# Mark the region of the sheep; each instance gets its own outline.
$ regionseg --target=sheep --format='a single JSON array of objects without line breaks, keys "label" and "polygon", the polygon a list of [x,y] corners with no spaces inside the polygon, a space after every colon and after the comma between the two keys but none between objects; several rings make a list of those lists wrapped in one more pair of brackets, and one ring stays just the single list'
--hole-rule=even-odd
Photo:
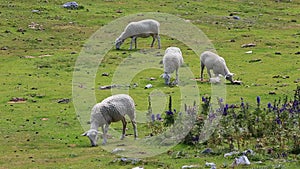
[{"label": "sheep", "polygon": [[176,78],[173,84],[178,84],[179,80],[178,76],[178,72],[179,68],[183,63],[184,62],[183,59],[181,50],[177,47],[168,47],[165,51],[165,53],[163,57],[164,73],[160,76],[165,79],[165,83],[166,85],[170,85],[170,78],[171,78],[170,74],[172,74],[175,70],[176,72]]},{"label": "sheep", "polygon": [[90,122],[91,125],[89,130],[83,134],[81,135],[83,136],[87,136],[90,140],[92,146],[97,146],[97,142],[98,128],[102,126],[103,136],[103,140],[102,144],[105,145],[107,141],[107,134],[109,126],[112,122],[122,121],[123,127],[122,133],[121,140],[124,139],[125,135],[126,125],[127,123],[125,119],[125,117],[126,113],[129,117],[133,126],[135,140],[137,137],[137,127],[135,117],[136,119],[135,109],[135,105],[134,101],[129,95],[125,94],[116,94],[118,95],[113,95],[105,99],[101,102],[96,104],[92,109],[91,113]]},{"label": "sheep", "polygon": [[234,73],[230,73],[229,69],[227,68],[226,64],[225,59],[214,53],[209,51],[205,51],[200,55],[201,65],[201,80],[203,80],[203,74],[204,66],[205,68],[206,66],[209,77],[212,78],[210,71],[212,69],[216,77],[217,76],[221,75],[226,78],[224,79],[231,81],[229,82],[234,83],[233,78]]},{"label": "sheep", "polygon": [[151,45],[152,48],[156,38],[158,42],[158,47],[160,50],[160,44],[159,27],[160,25],[158,21],[151,19],[146,19],[137,22],[133,22],[129,23],[119,37],[116,39],[115,44],[117,50],[119,50],[121,45],[122,45],[127,38],[131,38],[130,49],[129,47],[130,51],[132,48],[132,44],[135,43],[135,50],[137,47],[137,42],[136,42],[138,37],[145,38],[152,36],[153,39]]}]

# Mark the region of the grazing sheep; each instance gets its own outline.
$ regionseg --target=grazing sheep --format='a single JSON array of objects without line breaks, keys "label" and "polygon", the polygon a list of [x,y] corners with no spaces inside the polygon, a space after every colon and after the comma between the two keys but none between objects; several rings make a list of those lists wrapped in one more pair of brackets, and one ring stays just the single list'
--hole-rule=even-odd
[{"label": "grazing sheep", "polygon": [[217,76],[221,75],[224,77],[232,83],[233,83],[233,76],[234,74],[230,72],[226,65],[226,63],[224,59],[218,55],[214,53],[209,51],[205,51],[200,55],[201,65],[201,80],[203,80],[203,70],[206,66],[209,77],[212,78],[210,71],[212,69],[216,77]]},{"label": "grazing sheep", "polygon": [[183,59],[181,50],[177,47],[169,47],[165,50],[165,54],[163,58],[164,72],[161,76],[165,79],[165,83],[166,85],[170,85],[170,78],[171,78],[170,74],[172,74],[175,70],[176,72],[176,78],[173,84],[178,84],[179,80],[178,75],[178,71],[179,67],[183,64]]},{"label": "grazing sheep", "polygon": [[127,123],[125,119],[125,117],[126,113],[129,117],[131,121],[133,126],[135,140],[137,137],[137,128],[135,118],[136,118],[135,111],[135,105],[134,101],[129,95],[123,94],[119,94],[108,97],[101,102],[95,105],[92,110],[91,115],[90,121],[91,125],[90,130],[81,135],[86,136],[88,136],[90,140],[92,146],[96,146],[97,142],[98,128],[102,126],[103,136],[103,140],[102,145],[106,144],[107,140],[107,134],[109,126],[112,122],[122,121],[123,127],[123,129],[121,138],[122,140],[125,136],[126,125]]},{"label": "grazing sheep", "polygon": [[152,48],[156,38],[158,42],[158,48],[160,48],[160,44],[159,27],[160,25],[158,21],[151,19],[147,19],[136,22],[133,22],[129,23],[121,34],[116,40],[115,43],[117,51],[124,42],[127,38],[131,38],[130,49],[131,51],[133,42],[135,43],[135,50],[137,47],[137,41],[136,43],[137,37],[139,37],[146,38],[150,36],[152,36],[153,40],[151,44],[151,46]]}]

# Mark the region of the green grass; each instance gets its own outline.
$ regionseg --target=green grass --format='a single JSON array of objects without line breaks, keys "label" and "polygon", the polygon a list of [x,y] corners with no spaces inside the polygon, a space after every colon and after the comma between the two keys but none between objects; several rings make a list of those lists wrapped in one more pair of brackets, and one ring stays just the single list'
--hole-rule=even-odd
[{"label": "green grass", "polygon": [[[294,81],[299,78],[300,65],[300,57],[294,53],[300,51],[299,11],[300,5],[298,1],[287,2],[263,1],[236,1],[232,0],[220,1],[182,1],[178,2],[168,1],[76,1],[85,8],[78,10],[67,10],[60,6],[66,1],[1,1],[0,43],[0,77],[1,81],[0,90],[0,144],[0,168],[131,168],[135,166],[143,166],[147,168],[179,168],[184,165],[197,164],[204,168],[204,161],[214,161],[220,167],[225,163],[229,166],[233,160],[223,158],[222,154],[214,156],[204,156],[199,153],[206,146],[191,147],[180,144],[169,151],[156,156],[144,159],[136,165],[113,161],[119,157],[104,150],[100,147],[91,148],[88,139],[80,136],[83,131],[72,103],[60,104],[56,101],[65,98],[72,99],[72,85],[73,71],[76,60],[84,44],[94,32],[118,18],[136,13],[147,12],[155,12],[168,13],[189,20],[206,34],[219,54],[224,57],[231,72],[235,73],[235,77],[243,80],[243,86],[226,85],[226,102],[239,104],[241,96],[254,108],[257,96],[261,96],[263,105],[286,95],[291,98],[297,85]],[[140,72],[133,78],[132,83],[138,83],[138,87],[130,90],[130,94],[134,99],[139,110],[148,110],[148,95],[158,90],[173,96],[174,108],[180,109],[179,87],[170,88],[163,85],[163,80],[159,77],[162,73],[162,69],[148,69]],[[138,39],[138,45],[139,49],[131,51],[117,51],[113,49],[105,56],[98,70],[95,82],[96,100],[100,101],[111,94],[111,90],[98,90],[99,86],[110,85],[114,71],[125,58],[143,48],[149,49],[150,39]],[[200,70],[199,57],[184,44],[167,36],[162,35],[162,52],[167,46],[176,45],[182,49],[186,67],[190,68],[195,76],[199,77]],[[247,168],[273,167],[282,165],[286,168],[297,168],[299,162],[286,162],[282,159],[264,160],[264,165],[254,164]],[[200,96],[211,93],[210,83],[198,83]],[[140,138],[145,137],[150,132],[145,124],[138,124]],[[26,98],[26,103],[8,103],[12,97]],[[258,46],[252,48],[240,48],[244,43],[254,43]],[[27,26],[33,22],[40,25],[40,29],[32,29]],[[173,156],[179,151],[183,151],[186,155],[178,159]],[[235,20],[230,17],[230,13],[240,16],[241,20]],[[144,86],[151,82],[154,87],[145,91]],[[128,50],[129,40],[120,48]],[[289,78],[272,78],[276,75],[289,76]],[[119,131],[120,123],[111,126]],[[263,61],[250,63],[252,59],[260,59]],[[105,72],[109,73],[108,78],[100,75]],[[149,77],[155,77],[157,81],[148,81]],[[253,54],[245,54],[248,50],[253,50]],[[270,95],[269,91],[275,91],[277,95]],[[40,10],[40,13],[32,13],[34,9]],[[129,133],[133,133],[129,125]],[[120,29],[125,26],[120,24]],[[281,56],[274,53],[280,52]]]}]

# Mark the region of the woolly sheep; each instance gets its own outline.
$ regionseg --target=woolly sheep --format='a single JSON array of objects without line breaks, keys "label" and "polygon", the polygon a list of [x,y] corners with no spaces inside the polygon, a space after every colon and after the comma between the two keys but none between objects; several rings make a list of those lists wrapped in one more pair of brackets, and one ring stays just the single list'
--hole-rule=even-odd
[{"label": "woolly sheep", "polygon": [[133,126],[135,140],[137,137],[137,127],[135,119],[136,118],[135,109],[135,105],[134,101],[129,95],[123,94],[118,94],[109,97],[105,99],[101,102],[97,104],[92,108],[90,120],[91,125],[89,130],[83,134],[81,135],[89,137],[92,146],[97,146],[97,142],[98,128],[102,126],[103,136],[103,140],[102,145],[106,144],[107,140],[107,134],[109,126],[112,122],[122,121],[123,127],[121,139],[124,139],[126,126],[127,123],[125,119],[125,117],[126,113],[129,117]]},{"label": "woolly sheep", "polygon": [[146,38],[150,36],[152,36],[153,40],[151,44],[151,46],[152,48],[156,38],[158,42],[158,48],[160,48],[160,44],[159,27],[160,25],[158,21],[151,19],[147,19],[136,22],[133,22],[129,23],[121,34],[116,40],[115,43],[117,51],[124,42],[127,38],[131,38],[130,49],[131,51],[133,42],[135,43],[135,50],[137,47],[137,41],[136,43],[137,37],[139,37]]},{"label": "woolly sheep", "polygon": [[183,64],[183,59],[181,50],[177,47],[168,47],[165,51],[164,58],[163,56],[164,73],[160,76],[165,79],[165,83],[166,85],[170,85],[170,78],[171,78],[170,74],[172,74],[175,70],[176,72],[176,78],[173,84],[178,84],[179,81],[178,74],[179,67]]},{"label": "woolly sheep", "polygon": [[201,65],[201,80],[203,80],[203,74],[204,66],[205,68],[206,66],[209,77],[212,78],[210,71],[212,69],[216,77],[217,76],[221,75],[224,77],[232,83],[233,83],[233,76],[234,74],[230,72],[226,65],[224,58],[223,58],[218,55],[214,53],[209,51],[205,51],[200,55]]}]

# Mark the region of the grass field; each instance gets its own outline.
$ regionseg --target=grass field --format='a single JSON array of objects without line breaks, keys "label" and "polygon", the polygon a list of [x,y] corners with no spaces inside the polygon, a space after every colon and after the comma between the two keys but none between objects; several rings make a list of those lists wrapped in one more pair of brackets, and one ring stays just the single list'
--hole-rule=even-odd
[{"label": "grass field", "polygon": [[[180,144],[161,154],[151,157],[143,158],[136,162],[120,162],[120,156],[113,154],[102,147],[90,147],[89,140],[81,135],[88,126],[85,119],[80,119],[74,105],[74,76],[76,62],[79,57],[83,55],[90,38],[103,27],[123,17],[149,12],[169,14],[182,19],[188,24],[193,24],[205,34],[219,55],[224,57],[231,72],[235,73],[235,79],[242,79],[243,85],[232,85],[226,82],[226,103],[239,105],[242,97],[254,109],[256,105],[256,98],[260,95],[262,107],[266,107],[268,103],[283,97],[293,98],[294,91],[300,82],[300,23],[300,2],[296,0],[289,2],[285,0],[278,2],[271,0],[262,1],[258,0],[194,1],[116,1],[112,0],[96,1],[77,1],[81,8],[72,10],[61,7],[66,1],[58,1],[39,0],[33,2],[12,0],[0,2],[0,77],[1,81],[0,90],[0,154],[0,168],[132,168],[140,165],[146,168],[180,168],[184,165],[197,165],[204,169],[205,161],[217,163],[217,168],[228,167],[234,159],[223,157],[223,152],[220,147],[211,147],[216,151],[216,155],[204,155],[200,153],[207,145],[188,146],[184,144]],[[160,77],[163,71],[161,64],[155,62],[156,67],[142,70],[137,73],[130,82],[139,84],[136,88],[131,88],[127,91],[134,99],[139,113],[147,111],[148,107],[148,96],[151,95],[159,100],[153,100],[153,112],[162,113],[168,109],[167,104],[168,95],[173,96],[173,108],[180,110],[185,99],[180,96],[180,87],[193,82],[187,82],[171,88],[164,85],[164,81]],[[94,101],[100,101],[112,94],[112,90],[99,90],[101,86],[111,85],[116,71],[126,59],[136,55],[149,54],[154,50],[150,49],[151,38],[146,39],[138,39],[138,49],[129,51],[129,39],[121,46],[122,50],[118,51],[114,49],[114,42],[107,44],[111,49],[106,53],[96,71],[94,79],[85,92],[91,92],[95,94],[95,98],[90,104]],[[185,63],[181,70],[188,69],[199,79],[200,68],[199,57],[188,45],[163,33],[161,34],[162,48],[157,55],[156,60],[163,55],[164,50],[170,46],[177,46],[181,48]],[[243,166],[237,168],[297,168],[299,164],[299,154],[292,154],[287,158],[271,158],[259,153],[255,161],[264,161],[260,164],[253,163],[249,166]],[[196,95],[200,96],[197,103],[200,103],[201,96],[211,96],[212,86],[208,83],[195,82],[199,91]],[[138,123],[139,139],[148,136],[151,131],[146,123]],[[126,25],[120,23],[118,33],[113,32],[116,37],[107,37],[115,40]],[[111,125],[111,129],[121,130],[121,123]],[[240,46],[254,42],[255,47],[244,48]],[[144,86],[150,82],[154,87],[145,91]],[[87,118],[91,107],[81,107],[85,111]],[[103,51],[94,51],[93,56],[97,57]],[[101,46],[101,41],[96,39],[95,46]],[[127,133],[132,134],[131,124]],[[82,82],[81,88],[85,89],[85,82]],[[254,143],[247,148],[254,149]],[[150,81],[151,76],[157,80]],[[205,71],[205,79],[209,78]],[[253,54],[246,54],[250,50]],[[109,76],[102,76],[106,72]],[[133,137],[129,135],[128,141]],[[114,139],[108,139],[108,143]]]}]

